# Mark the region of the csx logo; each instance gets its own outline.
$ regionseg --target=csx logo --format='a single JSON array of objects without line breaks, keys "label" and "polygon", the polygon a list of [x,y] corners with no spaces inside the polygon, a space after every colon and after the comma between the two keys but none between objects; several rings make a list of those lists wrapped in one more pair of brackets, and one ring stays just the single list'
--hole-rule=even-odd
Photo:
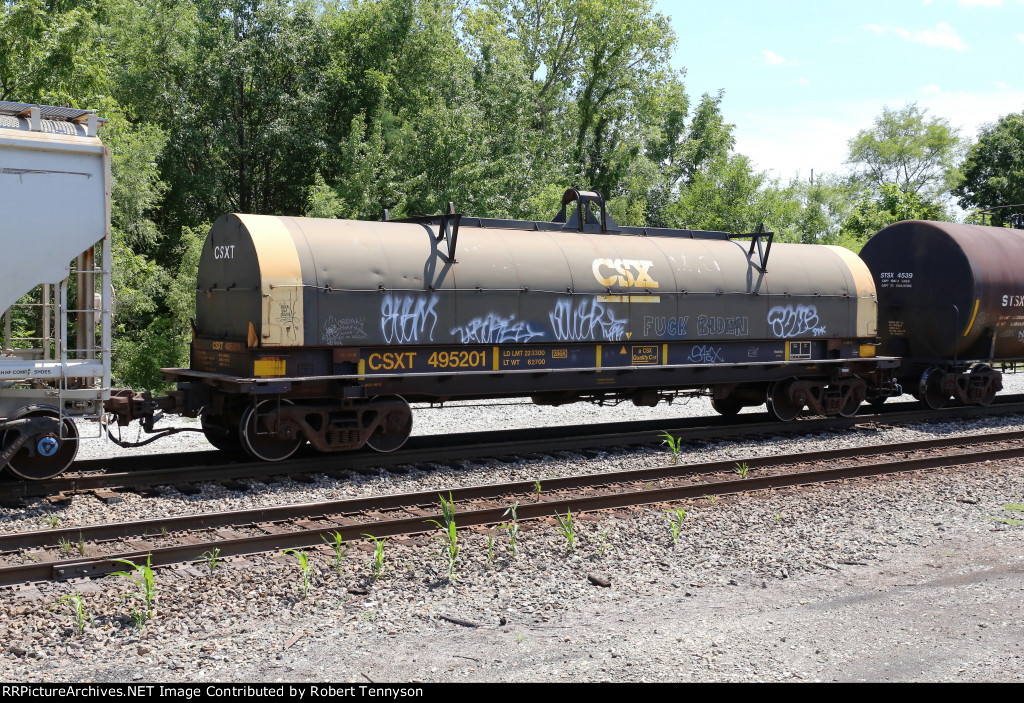
[{"label": "csx logo", "polygon": [[372,371],[384,370],[388,371],[401,369],[412,370],[415,357],[418,352],[390,352],[380,353],[374,352],[368,356],[368,366]]},{"label": "csx logo", "polygon": [[648,269],[652,267],[653,262],[648,260],[606,259],[594,259],[592,269],[596,279],[602,286],[609,287],[613,286],[645,288],[658,288],[660,284],[649,276]]},{"label": "csx logo", "polygon": [[214,259],[234,259],[234,251],[235,245],[223,245],[221,246],[214,246]]}]

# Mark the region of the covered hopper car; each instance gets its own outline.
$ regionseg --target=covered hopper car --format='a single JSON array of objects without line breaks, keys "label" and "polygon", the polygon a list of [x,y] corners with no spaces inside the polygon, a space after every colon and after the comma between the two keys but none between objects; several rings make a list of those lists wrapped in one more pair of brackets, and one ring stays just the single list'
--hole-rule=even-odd
[{"label": "covered hopper car", "polygon": [[96,133],[102,121],[93,111],[0,101],[0,352],[0,469],[24,479],[44,479],[66,470],[77,454],[80,429],[75,419],[101,419],[110,388],[111,315],[110,236],[110,156]]},{"label": "covered hopper car", "polygon": [[214,223],[201,254],[190,368],[165,372],[179,386],[169,402],[116,397],[110,404],[124,419],[147,414],[147,405],[200,416],[208,439],[221,448],[241,447],[255,458],[285,459],[307,441],[320,451],[399,448],[410,434],[412,417],[408,402],[528,396],[541,405],[583,400],[651,405],[689,389],[710,392],[715,407],[726,415],[763,402],[780,419],[793,419],[805,407],[824,414],[853,414],[869,392],[879,393],[898,360],[875,355],[877,307],[870,271],[858,257],[841,247],[773,243],[771,234],[755,233],[742,242],[723,232],[617,227],[599,194],[569,190],[553,223],[468,218],[452,212],[434,217],[375,222],[227,214]]}]

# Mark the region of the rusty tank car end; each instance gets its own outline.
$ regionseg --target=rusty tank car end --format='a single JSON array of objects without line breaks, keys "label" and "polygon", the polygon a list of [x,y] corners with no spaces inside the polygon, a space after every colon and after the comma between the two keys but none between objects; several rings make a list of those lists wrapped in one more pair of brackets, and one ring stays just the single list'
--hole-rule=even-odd
[{"label": "rusty tank car end", "polygon": [[880,353],[903,358],[898,373],[899,384],[935,408],[942,408],[952,397],[971,404],[989,404],[1002,387],[1001,376],[993,365],[1024,361],[1024,284],[1019,263],[1024,260],[1024,230],[930,221],[904,221],[886,227],[869,240],[860,254],[871,271],[879,298]]}]

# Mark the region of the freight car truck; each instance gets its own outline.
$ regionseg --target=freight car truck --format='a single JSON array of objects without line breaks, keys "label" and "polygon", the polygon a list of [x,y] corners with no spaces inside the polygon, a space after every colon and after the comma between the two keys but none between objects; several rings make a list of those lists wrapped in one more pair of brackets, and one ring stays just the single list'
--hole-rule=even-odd
[{"label": "freight car truck", "polygon": [[110,153],[96,135],[101,121],[93,111],[0,101],[0,350],[0,468],[21,478],[46,479],[67,469],[77,454],[79,434],[74,418],[99,420],[110,389],[111,296],[110,259]]}]

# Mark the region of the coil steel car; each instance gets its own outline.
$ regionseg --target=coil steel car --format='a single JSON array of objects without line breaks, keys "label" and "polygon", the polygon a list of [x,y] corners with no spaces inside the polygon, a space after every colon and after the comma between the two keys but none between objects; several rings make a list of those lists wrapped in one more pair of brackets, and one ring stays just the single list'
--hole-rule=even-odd
[{"label": "coil steel car", "polygon": [[818,413],[851,415],[870,392],[878,393],[896,360],[875,355],[877,307],[870,271],[858,257],[841,247],[773,243],[770,233],[754,233],[741,242],[722,232],[618,227],[608,215],[599,194],[569,190],[553,223],[468,218],[454,213],[402,221],[371,222],[244,215],[225,215],[212,226],[199,262],[196,317],[190,367],[166,372],[180,386],[169,409],[201,416],[209,440],[223,448],[240,447],[266,461],[285,458],[307,441],[323,452],[368,446],[383,452],[402,446],[411,429],[410,401],[528,396],[541,405],[583,400],[651,405],[685,391],[706,390],[721,413],[764,403],[780,418],[793,419],[806,406]]}]

